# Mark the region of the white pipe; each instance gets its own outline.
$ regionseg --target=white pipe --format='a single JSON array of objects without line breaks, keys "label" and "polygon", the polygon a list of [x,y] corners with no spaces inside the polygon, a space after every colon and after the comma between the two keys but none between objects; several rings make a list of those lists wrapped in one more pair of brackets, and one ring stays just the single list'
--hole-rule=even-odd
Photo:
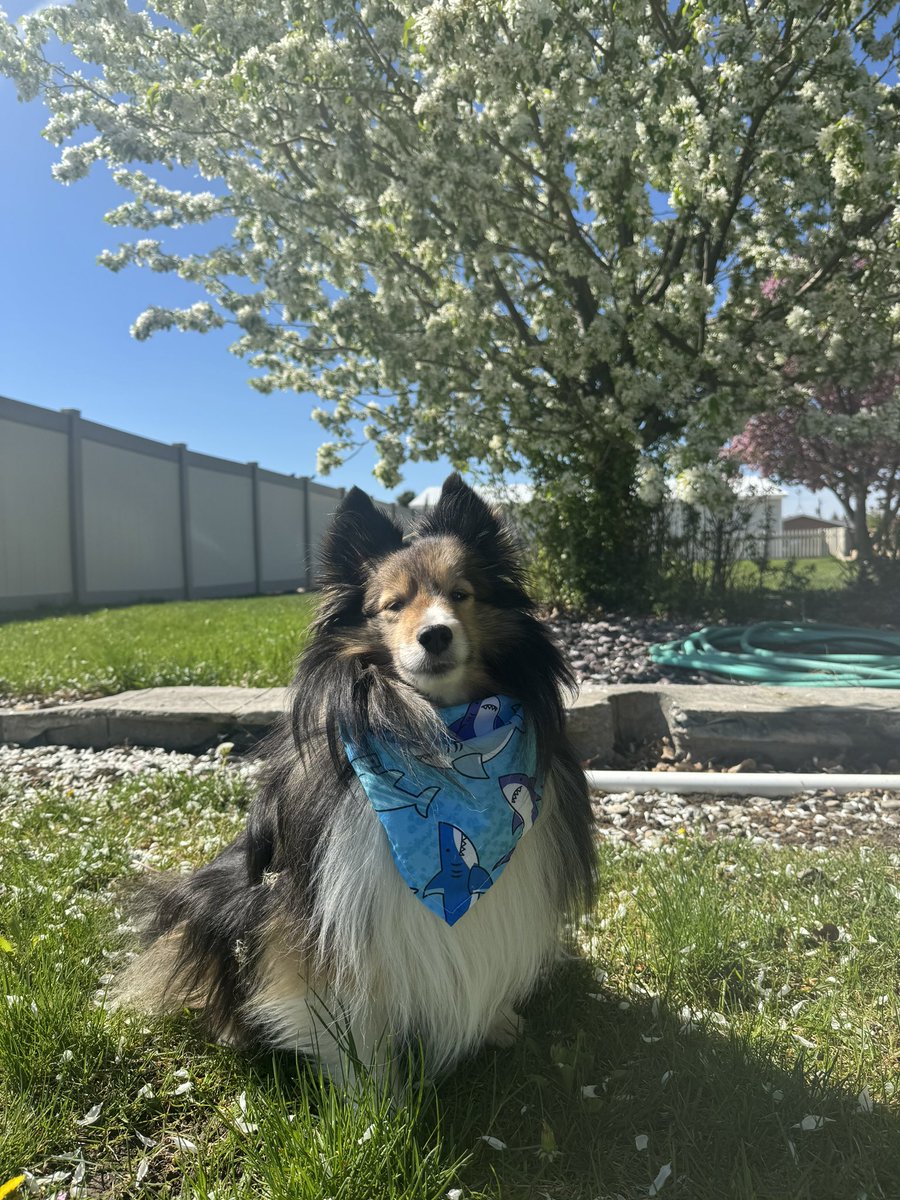
[{"label": "white pipe", "polygon": [[867,790],[900,791],[900,774],[756,773],[733,773],[697,771],[608,771],[590,770],[585,772],[589,788],[609,793],[626,791],[688,794],[692,793],[771,796],[789,796],[808,791],[830,791],[841,794]]}]

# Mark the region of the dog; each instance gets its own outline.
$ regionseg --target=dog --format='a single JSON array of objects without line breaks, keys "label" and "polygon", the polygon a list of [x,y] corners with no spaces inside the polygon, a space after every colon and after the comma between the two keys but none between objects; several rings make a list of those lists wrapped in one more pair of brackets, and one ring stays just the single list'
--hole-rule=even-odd
[{"label": "dog", "polygon": [[[575,685],[556,643],[534,613],[515,540],[502,518],[454,473],[410,539],[357,488],[350,490],[335,513],[322,547],[320,604],[293,682],[290,715],[266,747],[263,781],[244,832],[209,864],[187,876],[157,879],[145,894],[142,917],[144,947],[118,985],[114,1003],[157,1014],[199,1009],[208,1034],[222,1042],[293,1052],[317,1060],[325,1073],[348,1084],[362,1066],[383,1072],[405,1048],[422,1047],[430,1074],[445,1071],[484,1044],[508,1045],[520,1030],[517,1010],[559,956],[563,924],[591,900],[595,855],[586,780],[564,732],[563,692]],[[463,827],[490,820],[500,840],[489,855],[490,836]],[[414,827],[415,847],[405,852],[398,822]],[[434,857],[417,869],[409,864],[420,852]],[[470,804],[469,786],[484,789]]]}]

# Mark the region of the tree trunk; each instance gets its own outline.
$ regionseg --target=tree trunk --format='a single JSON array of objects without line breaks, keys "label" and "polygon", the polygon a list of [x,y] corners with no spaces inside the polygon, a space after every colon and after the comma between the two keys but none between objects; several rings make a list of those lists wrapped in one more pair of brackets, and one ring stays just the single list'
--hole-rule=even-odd
[{"label": "tree trunk", "polygon": [[860,486],[855,491],[853,517],[853,535],[858,561],[867,571],[871,568],[874,556],[871,537],[867,523],[866,503],[868,492],[864,486]]}]

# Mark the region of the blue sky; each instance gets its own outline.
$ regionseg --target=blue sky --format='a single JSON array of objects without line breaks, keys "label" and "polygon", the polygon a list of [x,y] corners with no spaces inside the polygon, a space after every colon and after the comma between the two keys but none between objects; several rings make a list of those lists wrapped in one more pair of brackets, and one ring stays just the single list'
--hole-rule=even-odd
[{"label": "blue sky", "polygon": [[[47,115],[41,103],[19,103],[12,83],[0,77],[0,160],[7,165],[0,195],[0,251],[3,267],[0,295],[0,391],[2,395],[52,409],[77,408],[89,419],[165,442],[186,442],[193,450],[239,461],[257,461],[267,469],[299,475],[315,473],[315,448],[327,437],[310,416],[313,399],[286,392],[263,397],[248,386],[249,366],[228,352],[228,330],[202,335],[172,331],[138,343],[128,334],[132,321],[147,305],[189,304],[203,295],[181,280],[132,268],[115,274],[96,264],[97,253],[127,238],[127,232],[106,226],[102,214],[127,198],[101,166],[87,179],[65,187],[52,179],[50,171],[58,152],[39,136]],[[336,486],[358,485],[382,498],[391,498],[371,476],[375,454],[368,445],[350,462],[323,481]],[[408,464],[402,488],[420,489],[440,481],[450,468],[441,462]],[[785,511],[815,511],[817,498],[797,493],[785,503]],[[829,516],[836,506],[829,494],[821,493],[823,514]]]},{"label": "blue sky", "polygon": [[[128,239],[128,231],[110,228],[103,221],[104,212],[128,198],[101,166],[86,179],[67,186],[57,183],[49,172],[58,152],[39,135],[47,116],[42,103],[19,103],[12,83],[0,77],[0,160],[7,164],[0,193],[0,254],[3,267],[0,291],[0,394],[51,409],[78,408],[86,418],[165,442],[186,442],[193,450],[239,461],[257,461],[267,469],[300,475],[314,473],[316,448],[327,436],[310,415],[313,399],[286,392],[262,397],[249,386],[250,367],[227,351],[231,338],[226,330],[201,335],[171,331],[139,343],[128,334],[132,321],[148,304],[188,304],[204,296],[179,279],[134,269],[114,274],[95,263],[98,252]],[[323,481],[336,486],[358,485],[383,498],[391,497],[370,475],[376,456],[368,445],[349,463]],[[451,468],[445,463],[409,464],[402,487],[418,490],[441,481]]]}]

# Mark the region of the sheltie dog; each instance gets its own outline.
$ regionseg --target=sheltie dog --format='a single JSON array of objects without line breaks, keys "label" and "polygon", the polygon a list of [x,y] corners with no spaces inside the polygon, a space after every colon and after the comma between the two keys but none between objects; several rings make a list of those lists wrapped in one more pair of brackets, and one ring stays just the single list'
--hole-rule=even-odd
[{"label": "sheltie dog", "polygon": [[[484,1044],[509,1044],[519,1031],[517,1009],[559,955],[562,926],[591,895],[595,857],[585,777],[565,736],[562,693],[574,684],[558,648],[532,610],[514,537],[499,515],[454,473],[410,539],[356,487],[342,500],[323,543],[320,606],[293,682],[290,715],[267,745],[262,787],[253,804],[246,830],[213,861],[192,874],[151,882],[142,908],[144,947],[119,982],[115,1003],[157,1014],[199,1009],[208,1034],[222,1041],[290,1051],[317,1059],[326,1073],[347,1083],[361,1064],[383,1071],[406,1046],[421,1045],[430,1072],[446,1069]],[[512,812],[513,828],[528,829],[495,877],[473,864],[471,846],[450,826],[448,879],[473,879],[464,917],[450,925],[426,905],[397,868],[383,823],[348,759],[348,746],[390,745],[399,756],[447,768],[448,730],[439,709],[499,695],[513,697],[529,729],[542,791],[539,815]]]}]

